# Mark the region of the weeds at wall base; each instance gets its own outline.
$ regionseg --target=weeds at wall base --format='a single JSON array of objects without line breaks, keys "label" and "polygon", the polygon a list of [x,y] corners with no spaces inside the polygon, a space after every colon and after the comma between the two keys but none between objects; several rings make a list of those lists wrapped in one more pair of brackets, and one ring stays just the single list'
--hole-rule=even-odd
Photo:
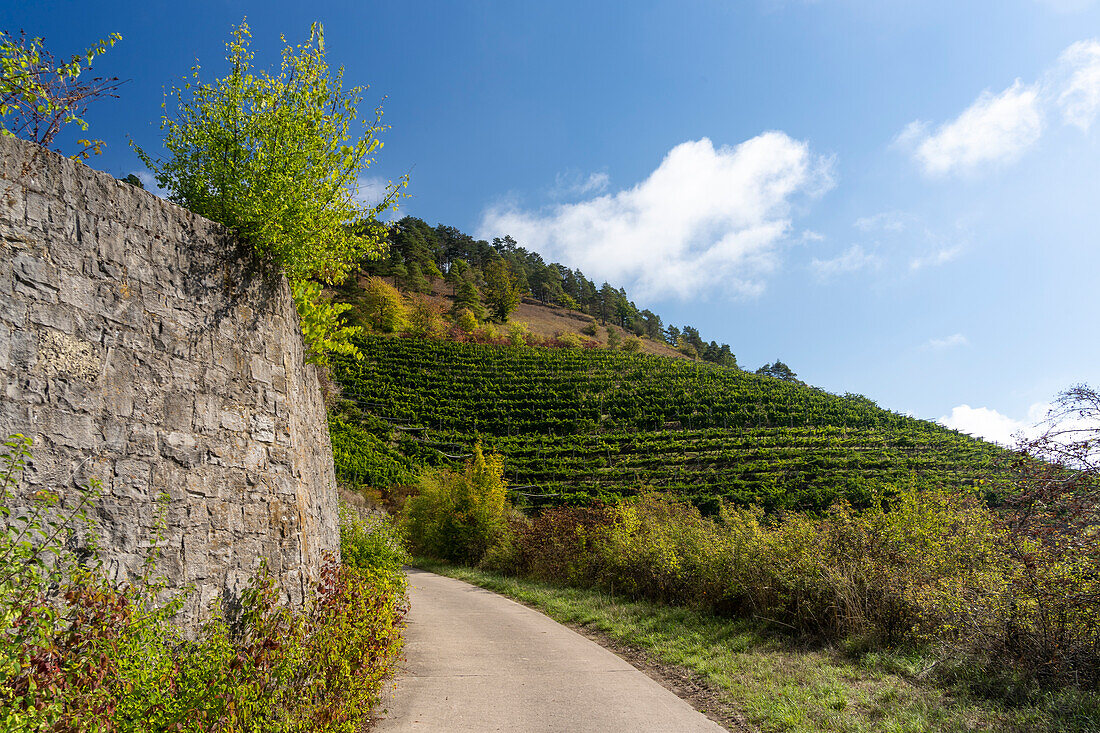
[{"label": "weeds at wall base", "polygon": [[28,503],[12,501],[29,454],[30,440],[13,435],[0,462],[4,522],[0,526],[0,670],[0,730],[18,732],[286,731],[359,731],[367,723],[401,651],[406,583],[399,567],[368,549],[382,545],[369,526],[341,536],[350,560],[341,564],[330,557],[323,565],[308,601],[301,610],[284,606],[275,580],[261,567],[244,592],[232,622],[216,614],[193,640],[183,639],[171,622],[186,593],[165,596],[165,585],[156,574],[155,542],[141,575],[124,586],[109,582],[95,556],[73,550],[73,539],[95,535],[84,511],[94,496],[94,486],[86,489],[67,510],[53,492],[37,492]]}]

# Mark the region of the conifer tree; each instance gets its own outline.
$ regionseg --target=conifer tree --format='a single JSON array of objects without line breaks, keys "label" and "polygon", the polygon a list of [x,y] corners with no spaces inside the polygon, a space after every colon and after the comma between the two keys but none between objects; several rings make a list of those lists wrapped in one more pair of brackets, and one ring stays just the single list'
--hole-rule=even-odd
[{"label": "conifer tree", "polygon": [[475,285],[468,280],[463,280],[458,289],[457,296],[452,309],[452,312],[457,315],[463,310],[469,311],[478,322],[483,319],[485,314],[479,294]]}]

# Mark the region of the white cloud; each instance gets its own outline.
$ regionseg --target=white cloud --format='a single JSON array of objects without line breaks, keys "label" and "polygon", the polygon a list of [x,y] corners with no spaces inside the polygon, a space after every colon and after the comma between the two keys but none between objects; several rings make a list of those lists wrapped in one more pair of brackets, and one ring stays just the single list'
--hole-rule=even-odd
[{"label": "white cloud", "polygon": [[1059,76],[1064,80],[1062,89],[1057,98],[1057,104],[1061,110],[1066,123],[1075,125],[1084,131],[1088,131],[1100,110],[1100,41],[1094,39],[1074,43],[1061,54],[1059,61]]},{"label": "white cloud", "polygon": [[831,161],[812,154],[807,144],[773,130],[731,147],[715,147],[709,139],[684,142],[671,149],[657,168],[635,187],[573,203],[560,204],[542,212],[525,211],[513,205],[499,205],[484,212],[479,234],[486,238],[508,234],[547,257],[581,268],[588,276],[626,286],[641,299],[670,295],[686,298],[696,297],[704,290],[721,289],[727,296],[757,296],[765,287],[763,276],[777,268],[779,247],[792,232],[792,204],[799,195],[820,195],[832,186]]},{"label": "white cloud", "polygon": [[389,182],[384,178],[372,176],[362,176],[357,179],[356,184],[357,188],[353,199],[362,206],[367,207],[373,207],[378,205],[385,198]]},{"label": "white cloud", "polygon": [[130,174],[135,175],[143,184],[145,190],[159,197],[167,199],[169,195],[168,192],[158,186],[153,174],[146,170],[142,171],[131,171]]},{"label": "white cloud", "polygon": [[882,212],[871,216],[858,218],[854,223],[855,228],[865,232],[879,231],[894,232],[904,231],[912,222],[915,217],[904,212],[896,211]]},{"label": "white cloud", "polygon": [[567,173],[558,173],[555,178],[555,183],[550,192],[551,196],[556,199],[570,198],[602,193],[609,187],[610,177],[606,172],[598,172],[592,173],[586,177],[578,172],[571,172]]},{"label": "white cloud", "polygon": [[930,133],[928,124],[920,121],[910,123],[897,138],[897,145],[914,147],[913,155],[927,174],[936,176],[959,172],[970,172],[991,164],[1010,162],[1016,159],[1040,138],[1043,126],[1038,85],[1025,85],[1019,80],[999,94],[984,91],[973,104],[954,120],[941,125]]},{"label": "white cloud", "polygon": [[[1045,113],[1060,112],[1064,121],[1087,133],[1100,112],[1100,40],[1094,38],[1076,42],[1065,49],[1056,63],[1033,84],[1025,84],[1019,79],[998,95],[986,90],[956,119],[940,124],[934,131],[928,122],[918,120],[910,123],[895,137],[894,146],[909,150],[927,175],[938,176],[954,173],[970,173],[982,168],[1014,161],[1037,142],[1043,134]],[[1052,7],[1066,11],[1078,10],[1094,4],[1094,0],[1041,0]]]},{"label": "white cloud", "polygon": [[[1070,417],[1059,420],[1052,424],[1052,404],[1043,402],[1030,404],[1025,418],[1017,420],[988,407],[973,408],[965,404],[954,407],[950,415],[941,417],[938,422],[948,427],[1009,447],[1015,447],[1021,438],[1028,440],[1036,439],[1052,427],[1063,430],[1074,429],[1093,431],[1100,431],[1100,425],[1094,419]],[[1066,443],[1082,439],[1079,432],[1061,436],[1052,436],[1054,440]]]},{"label": "white cloud", "polygon": [[811,266],[818,278],[824,280],[841,274],[854,272],[864,269],[878,269],[882,263],[880,258],[876,254],[866,252],[860,244],[855,244],[839,255],[831,259],[823,260],[815,258],[811,261]]},{"label": "white cloud", "polygon": [[964,346],[969,345],[968,339],[962,333],[957,333],[940,339],[935,338],[931,339],[925,344],[925,348],[937,350],[941,350],[959,346]]},{"label": "white cloud", "polygon": [[942,247],[926,255],[912,258],[909,264],[910,270],[918,270],[926,267],[943,265],[956,259],[962,252],[962,247],[959,245]]},{"label": "white cloud", "polygon": [[876,268],[895,266],[899,258],[908,258],[908,270],[915,272],[923,268],[943,265],[956,259],[965,250],[964,241],[968,237],[963,227],[957,225],[954,232],[936,231],[920,216],[906,211],[892,210],[858,218],[852,224],[859,233],[856,237],[864,240],[862,246],[876,251]]},{"label": "white cloud", "polygon": [[1079,12],[1089,8],[1095,4],[1095,0],[1036,0],[1039,4],[1044,5],[1059,13],[1068,13]]},{"label": "white cloud", "polygon": [[951,414],[940,418],[939,422],[947,427],[1006,446],[1015,446],[1017,436],[1028,432],[1030,426],[1022,421],[1015,420],[992,409],[984,407],[974,408],[964,404],[953,408]]}]

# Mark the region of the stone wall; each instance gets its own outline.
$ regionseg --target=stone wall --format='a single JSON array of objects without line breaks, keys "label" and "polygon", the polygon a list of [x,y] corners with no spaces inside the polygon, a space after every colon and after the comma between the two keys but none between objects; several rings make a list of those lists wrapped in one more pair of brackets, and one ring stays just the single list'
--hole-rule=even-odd
[{"label": "stone wall", "polygon": [[338,551],[335,481],[325,411],[314,368],[305,363],[298,321],[285,278],[262,266],[220,226],[146,192],[24,141],[0,138],[0,436],[20,432],[34,438],[34,457],[25,486],[57,488],[72,499],[74,487],[98,477],[106,492],[94,509],[110,572],[123,580],[139,568],[154,536],[158,495],[166,494],[167,528],[159,568],[175,586],[196,586],[180,618],[190,626],[217,600],[235,597],[264,558],[293,601],[300,601],[325,553]]}]

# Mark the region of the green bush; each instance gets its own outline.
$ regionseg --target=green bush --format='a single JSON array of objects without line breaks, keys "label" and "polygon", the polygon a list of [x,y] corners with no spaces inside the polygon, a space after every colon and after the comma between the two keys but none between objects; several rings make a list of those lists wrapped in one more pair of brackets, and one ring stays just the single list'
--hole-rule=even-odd
[{"label": "green bush", "polygon": [[562,348],[581,348],[584,344],[584,342],[578,334],[563,331],[558,333],[554,336],[558,346]]},{"label": "green bush", "polygon": [[441,309],[431,301],[422,296],[413,296],[412,301],[412,308],[408,320],[408,330],[411,335],[421,338],[433,338],[442,334],[444,328]]},{"label": "green bush", "polygon": [[403,516],[403,525],[414,551],[442,560],[473,564],[479,563],[488,551],[504,539],[508,505],[501,457],[491,454],[486,456],[478,445],[462,472],[445,469],[428,470],[421,475],[418,494],[409,498]]},{"label": "green bush", "polygon": [[356,509],[343,504],[340,508],[340,546],[342,562],[362,570],[373,570],[385,576],[399,577],[409,560],[400,526],[391,519],[380,517],[366,518]]},{"label": "green bush", "polygon": [[611,506],[552,509],[514,528],[514,550],[500,567],[542,580],[600,588],[727,615],[762,618],[799,631],[829,638],[863,639],[873,643],[931,645],[950,655],[994,660],[995,664],[1050,682],[1094,685],[1100,656],[1100,565],[1090,547],[1096,543],[1095,533],[1079,535],[1076,552],[1057,551],[1043,532],[1019,534],[971,495],[900,487],[888,506],[880,503],[858,512],[841,501],[823,515],[793,513],[771,518],[758,509],[723,509],[717,519],[703,518],[694,507],[649,495]]},{"label": "green bush", "polygon": [[[174,117],[165,116],[162,121],[168,158],[159,161],[137,147],[138,155],[174,201],[209,219],[222,223],[283,270],[291,283],[307,340],[324,333],[325,341],[307,341],[312,351],[322,353],[336,343],[345,350],[352,347],[330,312],[314,299],[320,291],[301,287],[308,279],[336,285],[353,273],[364,258],[381,252],[386,231],[376,218],[396,204],[400,186],[390,184],[379,204],[365,208],[358,200],[358,184],[380,146],[381,107],[371,123],[357,119],[362,87],[344,88],[343,71],[329,69],[322,28],[314,23],[308,43],[283,49],[281,67],[276,74],[253,68],[249,26],[242,22],[226,45],[229,75],[212,82],[203,82],[195,65],[191,82],[171,91],[179,110]],[[330,319],[315,326],[310,320],[318,317]]]},{"label": "green bush", "polygon": [[513,346],[523,346],[527,345],[530,334],[529,329],[526,323],[518,322],[513,322],[508,324],[508,336],[509,344]]},{"label": "green bush", "polygon": [[473,334],[478,328],[478,320],[471,310],[464,308],[457,312],[455,316],[455,322],[459,329],[465,334]]},{"label": "green bush", "polygon": [[889,504],[879,502],[859,512],[841,501],[824,514],[790,513],[771,517],[759,509],[722,507],[717,518],[703,517],[694,506],[650,494],[612,505],[549,508],[530,520],[513,523],[508,551],[493,554],[492,567],[538,580],[604,590],[725,615],[763,619],[789,629],[826,638],[862,639],[872,644],[932,645],[955,655],[986,657],[1034,676],[1092,684],[1100,637],[1100,569],[1084,553],[1054,561],[1039,539],[1013,537],[1000,518],[973,497],[939,489],[897,488]]}]

